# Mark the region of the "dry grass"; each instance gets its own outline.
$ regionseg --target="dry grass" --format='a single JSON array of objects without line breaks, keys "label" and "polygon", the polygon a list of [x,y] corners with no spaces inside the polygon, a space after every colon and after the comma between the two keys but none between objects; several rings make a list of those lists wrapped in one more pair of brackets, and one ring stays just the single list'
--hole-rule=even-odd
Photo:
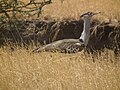
[{"label": "dry grass", "polygon": [[[97,62],[92,62],[92,56],[90,55],[85,54],[82,52],[74,54],[53,53],[48,53],[46,52],[34,54],[29,54],[28,50],[22,49],[17,49],[16,51],[12,52],[6,49],[0,48],[0,90],[120,90],[120,61],[119,63],[120,57],[116,58],[113,54],[113,52],[108,50],[103,53],[101,53],[103,54],[94,60]],[[113,62],[117,60],[117,62],[115,63],[111,63],[111,59]]]},{"label": "dry grass", "polygon": [[[101,15],[96,16],[95,18],[100,19],[98,20],[103,20],[107,18],[108,19],[115,19],[120,20],[120,0],[52,0],[53,4],[52,2],[51,4],[44,7],[43,10],[42,14],[40,18],[43,16],[44,17],[47,19],[53,19],[53,18],[58,20],[69,19],[74,19],[78,20],[79,19],[81,14],[87,12],[87,11],[100,12],[98,11],[102,12]],[[21,0],[27,3],[30,1],[28,0],[29,1],[24,0]],[[64,1],[62,4],[61,1]],[[41,0],[42,2],[44,0]],[[40,1],[38,0],[35,1]]]},{"label": "dry grass", "polygon": [[69,18],[74,19],[79,19],[80,14],[81,14],[88,11],[92,11],[97,12],[101,11],[102,13],[102,15],[97,15],[99,16],[95,17],[102,20],[107,18],[112,19],[116,19],[120,20],[120,0],[105,0],[107,1],[103,0],[64,0],[64,2],[63,3],[59,2],[62,0],[53,0],[53,3],[45,7],[44,10],[43,14],[47,16],[48,17],[53,17],[59,19],[57,18],[62,19],[66,18],[71,19]]},{"label": "dry grass", "polygon": [[[120,57],[115,57],[112,51],[107,50],[101,55],[96,55],[99,57],[94,57],[95,61],[94,63],[91,55],[84,54],[83,52],[78,53],[74,54],[52,53],[42,52],[44,53],[31,54],[26,50],[22,48],[20,49],[16,49],[16,50],[12,52],[6,49],[0,48],[0,90],[120,90]],[[67,0],[63,0],[66,1],[62,4],[61,5],[60,0],[54,0],[52,4],[45,7],[44,10],[43,15],[44,15],[48,18],[62,19],[66,18],[71,19],[78,19],[80,14],[87,11],[96,11],[94,12],[101,11],[102,15],[97,16],[96,18],[101,19],[101,20],[107,18],[113,19],[114,18],[120,20],[120,0]],[[110,62],[112,61],[113,63]]]}]

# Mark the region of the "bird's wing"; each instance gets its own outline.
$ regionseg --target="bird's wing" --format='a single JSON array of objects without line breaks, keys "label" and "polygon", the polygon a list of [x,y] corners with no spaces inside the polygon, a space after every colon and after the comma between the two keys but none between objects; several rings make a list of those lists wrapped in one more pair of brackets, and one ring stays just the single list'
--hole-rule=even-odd
[{"label": "bird's wing", "polygon": [[57,41],[56,41],[52,43],[46,45],[40,48],[38,48],[35,50],[33,50],[38,52],[41,51],[54,51],[67,52],[75,52],[77,50],[78,51],[82,50],[84,46],[83,43],[79,43],[81,42],[77,39],[65,39]]},{"label": "bird's wing", "polygon": [[83,48],[86,46],[84,44],[77,41],[73,42],[67,42],[63,45],[65,46],[61,46],[63,51],[63,52],[67,52],[72,53],[77,52],[83,50]]}]

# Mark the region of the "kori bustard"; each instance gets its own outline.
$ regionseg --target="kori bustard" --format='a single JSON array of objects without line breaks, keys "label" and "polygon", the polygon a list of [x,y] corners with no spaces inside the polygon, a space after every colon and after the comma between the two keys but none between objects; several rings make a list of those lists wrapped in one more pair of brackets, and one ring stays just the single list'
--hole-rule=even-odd
[{"label": "kori bustard", "polygon": [[67,39],[59,40],[43,46],[44,47],[39,47],[33,50],[33,52],[49,51],[54,51],[65,52],[72,53],[82,51],[88,44],[88,43],[90,36],[90,23],[92,16],[96,15],[101,12],[96,13],[92,12],[88,12],[86,13],[85,13],[80,16],[83,21],[84,21],[83,30],[82,34],[81,34],[80,38],[76,39]]}]

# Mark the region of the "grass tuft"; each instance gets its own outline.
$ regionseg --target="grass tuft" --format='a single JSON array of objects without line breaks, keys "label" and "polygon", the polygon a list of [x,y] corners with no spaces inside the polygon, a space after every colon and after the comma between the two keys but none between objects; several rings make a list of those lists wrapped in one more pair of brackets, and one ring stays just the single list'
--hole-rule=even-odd
[{"label": "grass tuft", "polygon": [[[13,89],[17,90],[21,89],[22,90],[69,90],[119,90],[120,88],[120,57],[115,58],[117,57],[114,56],[112,51],[108,50],[107,50],[97,57],[94,57],[95,61],[94,63],[93,61],[93,56],[89,54],[85,54],[81,52],[74,54],[55,53],[45,52],[38,53],[34,54],[35,53],[30,54],[27,50],[23,49],[19,49],[19,48],[12,52],[7,49],[0,48],[0,90],[13,90]],[[110,61],[112,60],[113,62]]]}]

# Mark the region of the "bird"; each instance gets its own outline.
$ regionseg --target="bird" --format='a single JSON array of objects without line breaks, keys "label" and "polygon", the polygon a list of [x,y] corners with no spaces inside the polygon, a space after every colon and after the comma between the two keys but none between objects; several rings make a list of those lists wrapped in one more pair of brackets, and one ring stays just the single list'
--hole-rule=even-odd
[{"label": "bird", "polygon": [[88,44],[88,42],[90,38],[90,24],[91,18],[95,15],[99,14],[100,12],[95,13],[93,12],[85,12],[87,13],[83,13],[80,17],[83,21],[84,22],[83,26],[83,30],[80,37],[77,39],[65,39],[59,40],[43,46],[41,47],[39,47],[33,50],[32,52],[36,52],[47,51],[54,52],[58,51],[59,52],[72,53],[79,52],[83,50]]}]

